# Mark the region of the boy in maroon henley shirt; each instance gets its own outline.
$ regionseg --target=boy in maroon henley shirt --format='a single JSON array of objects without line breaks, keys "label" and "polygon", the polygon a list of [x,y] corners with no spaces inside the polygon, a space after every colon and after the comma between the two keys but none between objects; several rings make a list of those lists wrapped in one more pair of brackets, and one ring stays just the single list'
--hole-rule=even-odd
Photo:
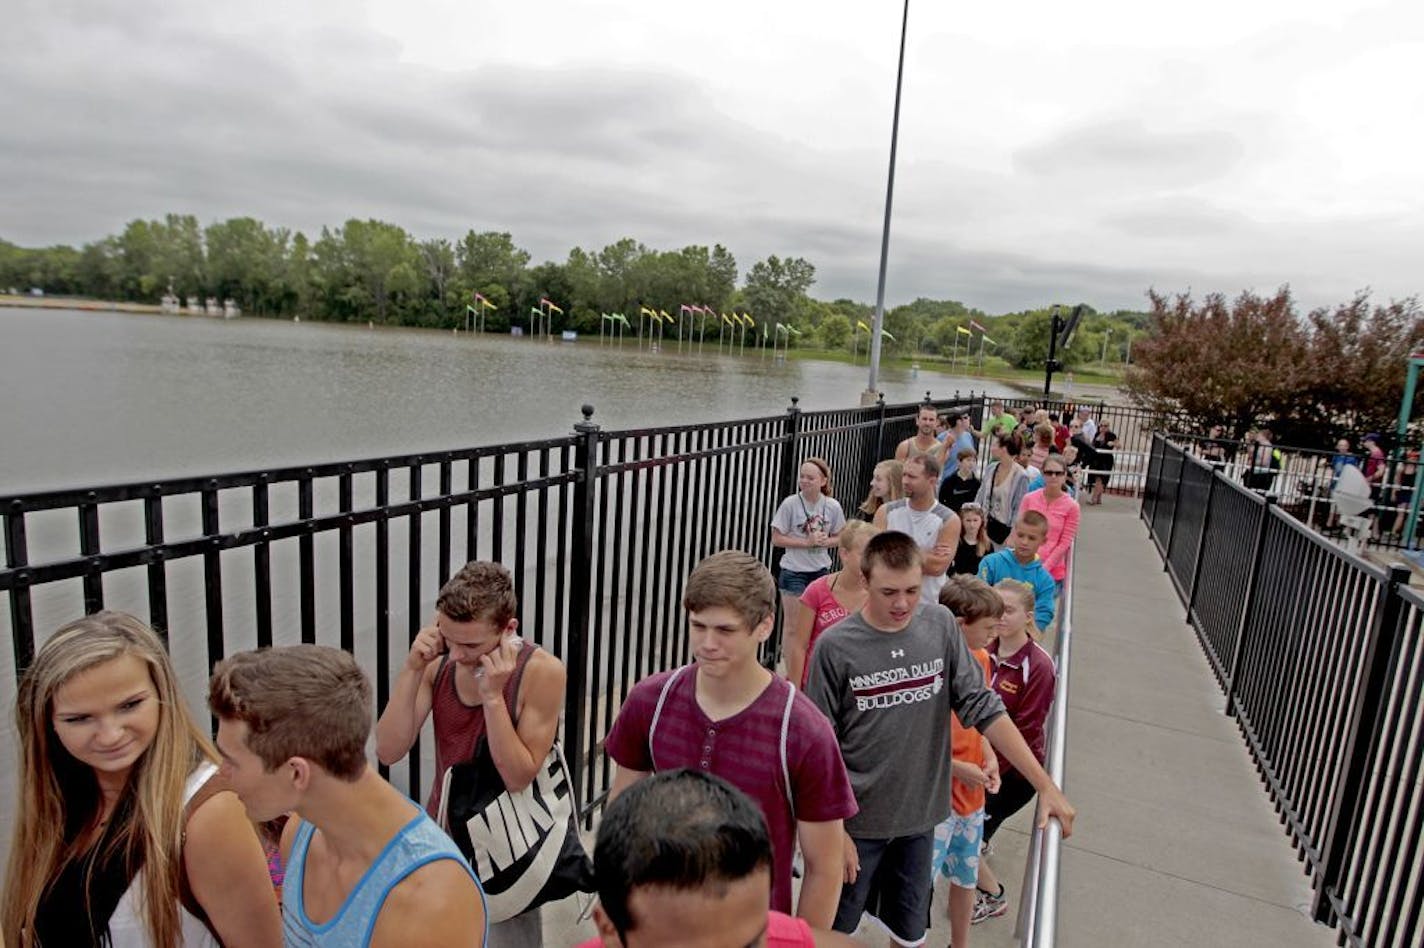
[{"label": "boy in maroon henley shirt", "polygon": [[843,820],[858,811],[835,735],[823,714],[803,695],[757,662],[758,647],[772,634],[776,591],[771,575],[759,561],[744,552],[724,551],[701,562],[689,577],[684,593],[694,664],[654,675],[635,685],[605,741],[605,750],[618,765],[609,800],[651,772],[682,767],[701,769],[726,779],[756,802],[766,818],[773,848],[771,908],[791,913],[793,852],[799,839],[806,867],[796,914],[815,928],[829,928],[839,899],[843,875]]}]

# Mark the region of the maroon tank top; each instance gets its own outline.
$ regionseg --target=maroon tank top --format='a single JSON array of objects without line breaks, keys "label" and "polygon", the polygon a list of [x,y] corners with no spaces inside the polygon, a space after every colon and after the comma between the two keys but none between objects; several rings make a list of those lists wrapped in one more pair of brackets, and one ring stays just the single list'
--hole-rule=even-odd
[{"label": "maroon tank top", "polygon": [[[433,820],[438,813],[440,792],[445,772],[451,766],[472,759],[486,732],[484,705],[470,706],[461,701],[456,688],[455,677],[456,665],[445,656],[432,686],[432,710],[435,740],[435,775],[427,807],[428,813]],[[518,726],[517,697],[526,665],[538,646],[525,640],[516,659],[516,666],[503,690],[503,699],[513,722]]]}]

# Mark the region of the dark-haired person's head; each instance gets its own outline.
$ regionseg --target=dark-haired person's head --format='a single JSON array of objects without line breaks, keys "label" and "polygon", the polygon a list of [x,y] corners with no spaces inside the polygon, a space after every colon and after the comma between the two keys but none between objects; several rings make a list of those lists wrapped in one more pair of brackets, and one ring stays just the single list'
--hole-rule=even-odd
[{"label": "dark-haired person's head", "polygon": [[923,578],[922,571],[923,554],[913,538],[901,532],[887,531],[871,539],[867,544],[861,560],[861,569],[866,584],[867,598],[861,614],[872,627],[885,631],[899,631],[908,625],[914,614]]},{"label": "dark-haired person's head", "polygon": [[698,770],[677,769],[658,773],[635,784],[609,804],[598,830],[594,858],[599,900],[594,916],[604,946],[615,948],[678,944],[690,948],[762,945],[770,907],[772,850],[764,818],[756,804],[725,780]]}]

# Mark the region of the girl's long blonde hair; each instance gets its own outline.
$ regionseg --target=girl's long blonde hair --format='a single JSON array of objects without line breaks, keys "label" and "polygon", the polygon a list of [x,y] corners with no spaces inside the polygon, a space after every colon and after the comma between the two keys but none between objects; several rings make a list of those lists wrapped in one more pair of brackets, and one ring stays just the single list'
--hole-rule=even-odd
[{"label": "girl's long blonde hair", "polygon": [[1019,580],[1009,579],[1002,579],[993,587],[1006,596],[1012,595],[1017,597],[1026,614],[1028,636],[1035,641],[1041,641],[1043,632],[1037,627],[1035,615],[1036,601],[1036,592],[1031,584]]},{"label": "girl's long blonde hair", "polygon": [[869,489],[865,499],[859,507],[860,512],[872,517],[882,504],[892,500],[902,499],[903,495],[903,463],[896,460],[885,460],[876,464],[873,470],[873,474],[883,474],[889,486],[889,496],[883,500],[875,495],[873,485]]},{"label": "girl's long blonde hair", "polygon": [[18,802],[0,918],[5,943],[23,947],[33,945],[36,911],[45,892],[68,864],[87,855],[76,846],[102,805],[94,770],[69,755],[52,726],[53,699],[58,689],[76,675],[123,656],[133,655],[147,664],[159,706],[159,721],[151,744],[135,764],[115,812],[129,814],[124,823],[115,822],[101,838],[99,858],[121,854],[127,860],[142,860],[143,912],[152,945],[167,948],[179,944],[184,792],[188,777],[201,760],[217,761],[210,739],[195,724],[180,693],[172,665],[157,635],[145,623],[126,613],[104,611],[67,624],[46,641],[20,682],[16,705],[16,724],[21,750]]}]

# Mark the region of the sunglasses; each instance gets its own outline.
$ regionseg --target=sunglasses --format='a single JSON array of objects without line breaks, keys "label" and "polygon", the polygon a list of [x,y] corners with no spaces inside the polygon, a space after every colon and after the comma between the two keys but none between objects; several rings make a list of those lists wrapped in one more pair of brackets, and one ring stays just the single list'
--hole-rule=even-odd
[{"label": "sunglasses", "polygon": [[1042,472],[1045,477],[1050,476],[1065,476],[1066,472],[1061,470],[1045,470]]}]

